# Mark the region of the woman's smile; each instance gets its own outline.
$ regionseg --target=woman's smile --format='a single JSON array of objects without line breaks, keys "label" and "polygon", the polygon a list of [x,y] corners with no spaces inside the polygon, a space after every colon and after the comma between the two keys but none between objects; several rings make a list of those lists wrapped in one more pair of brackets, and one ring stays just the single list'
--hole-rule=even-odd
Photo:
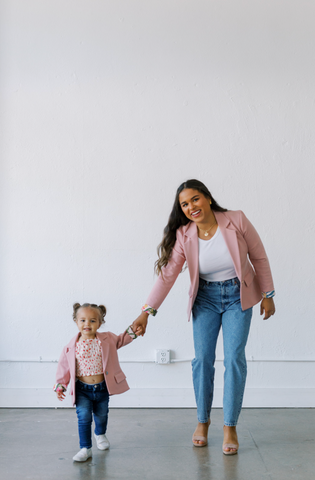
[{"label": "woman's smile", "polygon": [[199,210],[191,212],[191,216],[195,217],[194,218],[198,217],[201,212],[200,208]]}]

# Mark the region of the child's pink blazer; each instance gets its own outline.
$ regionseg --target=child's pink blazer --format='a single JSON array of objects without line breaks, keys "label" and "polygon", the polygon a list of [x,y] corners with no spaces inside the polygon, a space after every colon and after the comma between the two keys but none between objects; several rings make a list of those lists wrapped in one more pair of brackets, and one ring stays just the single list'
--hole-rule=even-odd
[{"label": "child's pink blazer", "polygon": [[[269,292],[274,290],[273,281],[268,259],[260,237],[253,226],[242,211],[228,211],[226,212],[213,212],[232,258],[237,275],[241,283],[241,289],[240,293],[242,310],[246,310],[259,302],[262,298],[262,292]],[[191,282],[189,291],[188,320],[190,319],[192,308],[199,288],[199,255],[197,226],[194,222],[190,222],[186,225],[180,227],[177,231],[177,238],[168,264],[163,270],[163,277],[159,276],[146,302],[151,307],[158,309],[170,291],[186,260]]]},{"label": "child's pink blazer", "polygon": [[[105,380],[109,394],[111,395],[123,393],[129,389],[125,375],[121,369],[118,358],[117,349],[130,343],[133,339],[126,332],[117,336],[110,332],[97,332],[96,336],[101,342],[103,369]],[[71,382],[70,394],[72,397],[72,404],[75,404],[76,363],[75,351],[79,333],[63,348],[58,364],[56,376],[56,383],[60,383],[67,388],[68,384]]]}]

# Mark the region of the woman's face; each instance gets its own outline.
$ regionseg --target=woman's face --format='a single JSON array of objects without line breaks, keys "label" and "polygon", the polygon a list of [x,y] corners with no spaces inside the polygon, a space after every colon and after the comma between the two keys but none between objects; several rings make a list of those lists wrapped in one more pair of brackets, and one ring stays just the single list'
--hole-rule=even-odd
[{"label": "woman's face", "polygon": [[211,211],[210,200],[197,190],[193,189],[184,189],[179,195],[179,202],[182,210],[186,217],[190,220],[196,223],[201,223],[208,222]]}]

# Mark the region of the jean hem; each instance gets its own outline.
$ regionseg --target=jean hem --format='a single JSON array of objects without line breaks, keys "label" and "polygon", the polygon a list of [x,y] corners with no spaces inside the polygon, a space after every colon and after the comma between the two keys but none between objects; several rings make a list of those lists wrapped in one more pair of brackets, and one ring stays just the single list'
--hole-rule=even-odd
[{"label": "jean hem", "polygon": [[210,418],[210,417],[206,420],[201,420],[197,417],[198,422],[201,423],[205,423],[205,424],[209,422]]}]

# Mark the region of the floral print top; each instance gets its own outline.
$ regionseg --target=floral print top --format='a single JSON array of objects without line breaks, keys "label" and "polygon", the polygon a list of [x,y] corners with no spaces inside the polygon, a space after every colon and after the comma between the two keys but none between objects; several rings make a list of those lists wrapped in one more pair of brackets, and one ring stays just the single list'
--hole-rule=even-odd
[{"label": "floral print top", "polygon": [[88,339],[79,341],[76,342],[76,375],[77,377],[97,375],[103,373],[102,357],[101,350],[101,341],[97,338],[92,339]]}]

